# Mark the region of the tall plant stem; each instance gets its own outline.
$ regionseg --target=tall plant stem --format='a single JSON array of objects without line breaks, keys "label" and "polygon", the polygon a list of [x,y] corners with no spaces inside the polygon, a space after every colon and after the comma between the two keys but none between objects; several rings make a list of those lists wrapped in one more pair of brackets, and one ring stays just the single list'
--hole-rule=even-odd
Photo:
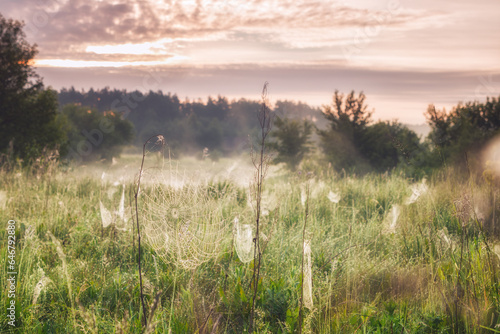
[{"label": "tall plant stem", "polygon": [[250,317],[250,332],[253,332],[256,299],[258,291],[258,287],[260,275],[260,270],[262,255],[260,247],[260,226],[261,204],[263,185],[266,165],[266,139],[272,127],[272,118],[266,105],[267,91],[267,83],[266,81],[262,93],[262,104],[258,115],[261,131],[260,150],[260,154],[257,164],[254,159],[254,165],[257,171],[257,175],[256,179],[257,183],[256,196],[256,233],[253,241],[255,245],[254,250],[254,264],[252,280],[253,286],[253,290],[252,305]]},{"label": "tall plant stem", "polygon": [[[146,152],[146,146],[148,142],[152,139],[157,137],[160,138],[160,135],[154,135],[145,142],[143,146],[143,153],[140,171],[138,176],[137,189],[134,196],[135,200],[136,221],[137,225],[138,245],[138,264],[140,284],[140,294],[141,302],[143,313],[143,319],[142,323],[145,328],[147,325],[147,321],[146,310],[144,301],[143,288],[142,278],[141,263],[141,237],[139,220],[138,207],[138,196],[140,189],[140,184],[143,171],[144,163]],[[162,146],[164,143],[163,136],[161,136]]]}]

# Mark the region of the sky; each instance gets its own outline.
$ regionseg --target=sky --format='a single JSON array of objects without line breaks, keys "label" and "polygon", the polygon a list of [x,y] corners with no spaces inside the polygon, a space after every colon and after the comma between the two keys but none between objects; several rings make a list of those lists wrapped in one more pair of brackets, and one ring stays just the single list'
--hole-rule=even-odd
[{"label": "sky", "polygon": [[424,114],[429,104],[449,110],[460,101],[485,101],[487,96],[500,96],[500,0],[338,0],[109,0],[1,0],[0,13],[5,17],[24,21],[28,41],[39,45],[35,65],[45,84],[54,88],[98,89],[106,87],[147,92],[160,90],[191,99],[222,95],[232,99],[246,98],[258,100],[264,83],[269,81],[268,92],[271,103],[279,99],[301,101],[318,107],[332,103],[333,92],[364,91],[369,110],[374,110],[373,119],[398,120],[404,123],[417,124],[426,122]]}]

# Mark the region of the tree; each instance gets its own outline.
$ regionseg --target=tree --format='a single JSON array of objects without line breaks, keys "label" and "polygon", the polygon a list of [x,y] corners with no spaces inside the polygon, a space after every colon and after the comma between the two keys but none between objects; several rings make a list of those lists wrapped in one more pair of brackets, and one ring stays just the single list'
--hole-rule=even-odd
[{"label": "tree", "polygon": [[365,96],[362,92],[356,97],[353,91],[346,97],[336,91],[334,97],[332,106],[324,106],[323,111],[324,116],[330,123],[330,129],[318,131],[324,153],[337,170],[344,169],[355,169],[359,172],[366,172],[370,171],[383,172],[402,166],[410,174],[416,177],[422,167],[421,160],[427,153],[426,146],[421,144],[417,134],[397,122],[379,122],[371,124],[371,112],[367,112],[367,107],[365,103]]},{"label": "tree", "polygon": [[333,102],[333,106],[324,106],[322,111],[326,119],[330,121],[331,128],[334,130],[346,133],[352,137],[364,129],[371,119],[372,112],[368,112],[365,103],[366,96],[361,91],[356,98],[355,93],[353,90],[346,97],[341,92],[340,94],[337,89],[334,94]]},{"label": "tree", "polygon": [[320,138],[322,148],[329,161],[333,163],[336,169],[346,168],[350,169],[356,166],[360,166],[364,160],[358,149],[361,145],[362,135],[370,121],[372,113],[367,111],[367,107],[365,104],[365,96],[362,91],[356,98],[354,90],[345,97],[345,96],[336,90],[334,96],[332,106],[324,106],[322,111],[324,116],[330,123],[330,129],[317,131]]},{"label": "tree", "polygon": [[88,107],[68,104],[62,108],[62,116],[64,117],[68,139],[68,153],[67,157],[77,161],[89,161],[99,159],[105,159],[110,160],[119,154],[123,145],[130,143],[133,138],[133,126],[131,122],[127,120],[123,120],[120,116],[111,111],[103,113]]},{"label": "tree", "polygon": [[278,153],[274,160],[274,163],[285,163],[290,170],[295,171],[306,153],[310,151],[311,147],[310,146],[311,142],[310,139],[313,129],[313,124],[306,120],[301,122],[297,120],[289,120],[291,119],[277,117],[274,122],[275,130],[270,135],[278,141],[273,142],[268,145]]},{"label": "tree", "polygon": [[500,134],[500,97],[496,98],[488,98],[485,103],[474,102],[460,103],[448,113],[444,110],[437,110],[434,105],[429,105],[426,115],[428,122],[432,129],[429,138],[436,148],[435,153],[440,155],[442,159],[447,160],[452,163],[464,162],[464,153],[468,152],[471,156],[482,150],[487,142],[495,136]]},{"label": "tree", "polygon": [[362,136],[362,144],[359,148],[360,152],[372,169],[377,172],[384,172],[394,168],[401,164],[411,174],[415,174],[415,170],[410,170],[418,162],[415,160],[421,158],[416,154],[423,154],[425,150],[415,132],[397,122],[384,122],[380,121],[372,125],[368,126]]},{"label": "tree", "polygon": [[4,18],[0,13],[0,146],[0,150],[5,152],[10,145],[15,156],[25,159],[29,159],[39,156],[44,148],[53,149],[59,146],[65,139],[60,125],[57,121],[57,96],[55,91],[43,89],[43,83],[32,67],[32,61],[37,52],[36,45],[30,45],[25,39],[25,35],[22,29],[24,23]]}]

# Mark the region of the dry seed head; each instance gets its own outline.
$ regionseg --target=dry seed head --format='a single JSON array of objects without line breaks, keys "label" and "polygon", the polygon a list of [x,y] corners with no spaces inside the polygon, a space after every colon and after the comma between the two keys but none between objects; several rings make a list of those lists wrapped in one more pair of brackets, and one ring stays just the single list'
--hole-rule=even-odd
[{"label": "dry seed head", "polygon": [[144,152],[146,155],[150,153],[157,152],[161,152],[164,148],[166,144],[166,141],[163,135],[152,136],[144,145],[145,152],[144,150]]},{"label": "dry seed head", "polygon": [[469,195],[467,194],[463,194],[461,198],[455,201],[454,202],[456,213],[457,218],[459,219],[462,225],[463,226],[464,226],[468,223],[471,218],[473,219],[475,215],[474,213],[474,209]]},{"label": "dry seed head", "polygon": [[164,136],[162,135],[158,135],[157,138],[157,144],[163,146],[164,146],[166,142]]}]

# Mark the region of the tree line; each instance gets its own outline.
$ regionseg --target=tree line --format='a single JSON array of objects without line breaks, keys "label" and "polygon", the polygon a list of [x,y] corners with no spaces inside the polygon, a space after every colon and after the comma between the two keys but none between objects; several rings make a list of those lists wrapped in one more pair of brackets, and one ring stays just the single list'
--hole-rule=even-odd
[{"label": "tree line", "polygon": [[[248,137],[257,132],[259,124],[255,115],[260,106],[260,101],[255,101],[244,99],[229,101],[226,97],[219,96],[215,98],[209,96],[206,101],[186,99],[182,101],[174,94],[165,94],[161,91],[144,93],[138,91],[112,90],[108,88],[97,90],[79,91],[72,88],[60,90],[58,97],[61,106],[71,105],[86,106],[102,113],[114,112],[132,124],[135,131],[135,137],[132,143],[141,146],[147,138],[157,134],[162,134],[165,138],[171,152],[176,156],[198,154],[205,148],[209,150],[212,157],[226,156],[239,151],[248,145]],[[289,118],[305,118],[311,120],[316,120],[322,116],[320,110],[299,102],[283,101],[278,101],[273,109],[274,114]],[[137,104],[123,104],[117,108],[112,108],[116,101],[127,101],[136,100]],[[63,111],[68,107],[63,107]]]},{"label": "tree line", "polygon": [[[262,102],[243,99],[230,101],[224,97],[181,101],[177,95],[160,91],[152,92],[129,91],[106,88],[98,90],[77,90],[72,87],[58,92],[44,86],[31,64],[37,52],[36,45],[31,45],[26,41],[21,22],[0,16],[0,163],[14,159],[28,163],[48,150],[58,150],[61,156],[79,161],[110,160],[119,154],[124,145],[140,145],[153,134],[163,134],[174,157],[186,154],[199,154],[208,149],[212,159],[241,152],[249,144],[249,139],[260,130],[256,113]],[[373,111],[368,110],[365,94],[352,92],[345,94],[335,91],[331,104],[318,109],[299,102],[279,101],[271,108],[275,118],[269,147],[275,151],[274,163],[284,163],[291,171],[300,168],[302,161],[313,155],[339,171],[362,173],[369,172],[383,172],[396,169],[402,170],[411,175],[424,175],[443,165],[463,162],[465,152],[472,158],[494,137],[500,133],[500,98],[491,97],[484,102],[477,101],[460,103],[449,112],[430,106],[425,113],[432,132],[422,141],[415,133],[396,121],[372,121]]]}]

